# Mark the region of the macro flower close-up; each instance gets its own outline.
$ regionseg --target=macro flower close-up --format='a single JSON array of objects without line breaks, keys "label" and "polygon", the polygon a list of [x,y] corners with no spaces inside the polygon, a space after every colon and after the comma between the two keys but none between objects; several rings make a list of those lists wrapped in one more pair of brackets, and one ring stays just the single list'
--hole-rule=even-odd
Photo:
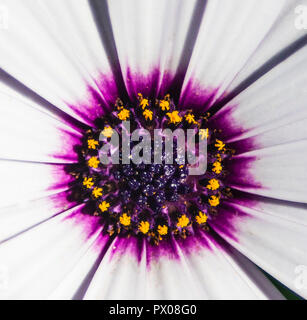
[{"label": "macro flower close-up", "polygon": [[127,299],[262,300],[307,299],[307,0],[0,0],[0,299],[91,300]]}]

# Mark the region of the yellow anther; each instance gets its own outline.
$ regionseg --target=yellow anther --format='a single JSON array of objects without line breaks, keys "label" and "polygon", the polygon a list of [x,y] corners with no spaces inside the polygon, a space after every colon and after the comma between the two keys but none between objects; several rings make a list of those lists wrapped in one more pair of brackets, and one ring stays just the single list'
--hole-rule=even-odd
[{"label": "yellow anther", "polygon": [[119,119],[123,121],[127,120],[130,116],[130,111],[127,109],[123,108],[117,115]]},{"label": "yellow anther", "polygon": [[89,178],[85,177],[83,181],[83,185],[87,187],[88,189],[92,188],[94,184],[93,179],[94,178]]},{"label": "yellow anther", "polygon": [[191,123],[195,124],[198,122],[196,122],[193,114],[189,113],[190,114],[185,115],[185,119],[190,125]]},{"label": "yellow anther", "polygon": [[91,157],[88,161],[88,163],[89,167],[96,168],[98,168],[98,166],[100,162],[96,156]]},{"label": "yellow anther", "polygon": [[86,142],[88,142],[88,148],[91,149],[96,149],[96,146],[100,143],[94,139],[90,139]]},{"label": "yellow anther", "polygon": [[208,218],[206,214],[201,211],[199,211],[199,213],[196,217],[196,221],[198,224],[202,224],[206,223],[206,222]]},{"label": "yellow anther", "polygon": [[175,123],[173,124],[180,123],[182,121],[182,117],[180,117],[178,113],[180,112],[178,111],[175,111],[171,112],[170,114],[170,112],[166,114],[169,118],[170,119],[170,123]]},{"label": "yellow anther", "polygon": [[103,131],[101,132],[105,137],[110,138],[113,134],[113,129],[109,126],[105,126]]},{"label": "yellow anther", "polygon": [[213,164],[213,166],[212,171],[216,173],[216,174],[220,174],[222,170],[222,166],[220,162],[219,161],[215,161]]},{"label": "yellow anther", "polygon": [[202,141],[203,140],[206,138],[207,140],[209,136],[209,130],[207,129],[200,129],[199,131],[199,135]]},{"label": "yellow anther", "polygon": [[144,109],[143,116],[144,116],[146,120],[152,120],[153,116],[153,112],[151,110],[147,109],[145,111]]},{"label": "yellow anther", "polygon": [[99,207],[102,212],[103,212],[107,211],[110,206],[110,204],[108,202],[104,201],[103,202],[99,204]]},{"label": "yellow anther", "polygon": [[147,107],[149,106],[149,103],[148,99],[143,98],[140,102],[140,106],[141,106],[143,110]]},{"label": "yellow anther", "polygon": [[119,220],[121,224],[125,226],[129,226],[131,223],[131,217],[129,216],[125,213],[122,213],[124,214],[120,216]]},{"label": "yellow anther", "polygon": [[149,100],[142,97],[144,96],[140,93],[138,93],[138,97],[140,102],[140,107],[141,105],[142,109],[145,109],[148,105],[149,107]]},{"label": "yellow anther", "polygon": [[178,220],[177,227],[181,227],[182,228],[186,227],[189,223],[190,221],[188,217],[184,214],[182,215],[178,218]]},{"label": "yellow anther", "polygon": [[208,200],[209,204],[214,207],[219,205],[220,201],[219,202],[219,197],[217,196],[212,195]]},{"label": "yellow anther", "polygon": [[216,139],[216,142],[215,147],[218,148],[219,151],[223,150],[225,146],[225,144],[220,140]]},{"label": "yellow anther", "polygon": [[159,105],[162,110],[163,111],[167,110],[167,112],[170,108],[170,104],[169,101],[165,100],[161,100],[159,104]]},{"label": "yellow anther", "polygon": [[215,190],[219,189],[220,185],[218,180],[216,179],[212,179],[208,181],[208,185],[206,187],[211,190]]},{"label": "yellow anther", "polygon": [[140,232],[142,232],[144,234],[148,233],[150,226],[149,222],[145,221],[141,221],[141,223],[140,223],[138,228]]},{"label": "yellow anther", "polygon": [[162,236],[167,234],[168,232],[168,227],[165,225],[161,226],[160,224],[157,229],[157,230],[159,234],[160,235]]},{"label": "yellow anther", "polygon": [[96,198],[100,197],[101,195],[102,197],[102,189],[103,188],[95,187],[92,192],[92,195]]}]

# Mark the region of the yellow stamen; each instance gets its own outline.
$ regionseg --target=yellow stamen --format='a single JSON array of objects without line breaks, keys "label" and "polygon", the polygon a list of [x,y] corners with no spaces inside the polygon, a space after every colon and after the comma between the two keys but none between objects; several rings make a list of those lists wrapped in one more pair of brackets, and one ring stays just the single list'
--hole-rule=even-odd
[{"label": "yellow stamen", "polygon": [[206,223],[206,222],[208,218],[206,214],[201,211],[199,211],[199,213],[196,217],[196,221],[198,224],[202,224]]},{"label": "yellow stamen", "polygon": [[219,197],[215,196],[211,196],[209,200],[208,201],[210,205],[214,207],[219,205],[220,201],[219,202]]},{"label": "yellow stamen", "polygon": [[142,109],[145,109],[146,106],[149,106],[149,100],[142,97],[144,96],[140,93],[138,93],[138,97],[140,102],[140,107],[141,105]]},{"label": "yellow stamen", "polygon": [[127,120],[130,116],[130,111],[127,109],[123,108],[117,115],[119,119],[123,121]]},{"label": "yellow stamen", "polygon": [[147,121],[148,119],[151,120],[152,120],[153,116],[153,112],[151,110],[148,109],[144,110],[143,115]]},{"label": "yellow stamen", "polygon": [[87,187],[88,189],[92,188],[94,184],[93,179],[94,178],[89,178],[85,177],[83,181],[83,185]]},{"label": "yellow stamen", "polygon": [[119,219],[121,224],[125,226],[129,226],[131,223],[131,217],[129,216],[125,213],[122,214],[124,215],[121,215]]},{"label": "yellow stamen", "polygon": [[177,227],[181,227],[182,228],[186,227],[189,223],[190,221],[188,217],[184,214],[182,215],[178,218],[178,220]]},{"label": "yellow stamen", "polygon": [[160,226],[162,225],[159,225],[157,230],[159,234],[160,235],[162,236],[167,234],[168,232],[168,227],[166,225]]},{"label": "yellow stamen", "polygon": [[225,146],[225,144],[220,140],[216,139],[216,142],[215,147],[218,148],[219,151],[223,150]]},{"label": "yellow stamen", "polygon": [[170,113],[165,114],[169,117],[170,121],[170,123],[175,123],[173,124],[180,123],[182,121],[182,117],[180,117],[178,113],[180,112],[178,111],[174,111]]},{"label": "yellow stamen", "polygon": [[143,110],[147,107],[149,106],[149,103],[148,99],[143,98],[140,102],[140,106],[141,106]]},{"label": "yellow stamen", "polygon": [[216,154],[217,161],[220,161],[221,163],[222,159],[220,154]]},{"label": "yellow stamen", "polygon": [[150,226],[149,222],[145,221],[141,221],[141,223],[140,223],[138,228],[140,232],[141,231],[144,234],[148,233]]},{"label": "yellow stamen", "polygon": [[104,127],[104,130],[101,132],[105,137],[110,138],[113,134],[113,129],[109,126]]},{"label": "yellow stamen", "polygon": [[102,212],[103,212],[107,211],[110,206],[110,204],[108,202],[104,201],[100,204],[99,203],[99,207]]},{"label": "yellow stamen", "polygon": [[170,105],[169,101],[165,100],[161,100],[159,104],[159,105],[162,110],[163,111],[167,110],[167,112],[170,108],[169,105]]},{"label": "yellow stamen", "polygon": [[222,166],[220,162],[219,161],[215,161],[213,164],[213,169],[211,170],[217,174],[221,173],[222,169]]},{"label": "yellow stamen", "polygon": [[219,186],[219,181],[216,179],[212,179],[207,183],[209,183],[206,187],[211,190],[215,190],[219,189],[220,185]]},{"label": "yellow stamen", "polygon": [[96,198],[100,197],[101,195],[102,197],[102,189],[103,188],[95,187],[92,192],[93,196]]},{"label": "yellow stamen", "polygon": [[200,129],[199,131],[199,135],[202,141],[203,139],[204,141],[204,138],[208,139],[209,134],[209,130],[207,129]]},{"label": "yellow stamen", "polygon": [[100,162],[96,156],[91,157],[88,161],[88,163],[89,167],[96,168],[98,168],[98,166]]},{"label": "yellow stamen", "polygon": [[185,114],[185,119],[189,124],[193,123],[194,124],[198,123],[196,122],[193,114],[187,114],[186,116]]},{"label": "yellow stamen", "polygon": [[86,142],[88,142],[88,148],[91,149],[96,149],[96,147],[99,143],[99,142],[93,139],[90,139]]}]

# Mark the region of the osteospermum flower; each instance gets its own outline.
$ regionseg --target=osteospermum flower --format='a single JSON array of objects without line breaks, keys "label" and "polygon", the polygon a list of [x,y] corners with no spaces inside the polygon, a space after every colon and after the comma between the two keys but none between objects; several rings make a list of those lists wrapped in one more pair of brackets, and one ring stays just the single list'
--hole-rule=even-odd
[{"label": "osteospermum flower", "polygon": [[[306,281],[307,201],[306,139],[307,63],[306,32],[297,1],[281,0],[250,0],[169,1],[165,0],[101,1],[70,0],[3,0],[6,24],[1,30],[0,70],[1,127],[1,150],[0,266],[7,285],[0,289],[0,298],[79,299],[143,298],[248,299],[280,299],[284,297],[268,278],[277,280],[300,296],[307,297]],[[152,130],[156,128],[193,129],[199,136],[198,142],[207,139],[208,170],[200,176],[188,176],[188,163],[158,164],[104,164],[100,162],[99,149],[117,133],[121,135],[122,123],[129,120],[135,128]]]}]

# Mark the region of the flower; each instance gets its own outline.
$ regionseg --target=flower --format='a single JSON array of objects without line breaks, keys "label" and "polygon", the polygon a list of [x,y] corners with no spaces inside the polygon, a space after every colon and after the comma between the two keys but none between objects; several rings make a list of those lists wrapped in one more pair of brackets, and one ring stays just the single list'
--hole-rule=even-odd
[{"label": "flower", "polygon": [[107,127],[104,127],[103,131],[101,132],[105,137],[110,138],[111,138],[113,133],[113,129],[109,126],[105,126]]},{"label": "flower", "polygon": [[102,201],[99,205],[99,210],[100,208],[101,212],[103,212],[107,211],[110,206],[110,203],[106,202],[107,201]]},{"label": "flower", "polygon": [[159,105],[162,111],[169,110],[170,107],[169,106],[170,104],[168,100],[160,100]]},{"label": "flower", "polygon": [[167,234],[168,232],[168,227],[165,225],[161,226],[160,224],[157,229],[159,234],[162,236]]},{"label": "flower", "polygon": [[212,195],[211,195],[209,199],[208,200],[208,201],[210,205],[210,206],[215,207],[219,205],[220,204],[220,200],[218,196]]},{"label": "flower", "polygon": [[147,120],[152,120],[153,114],[153,112],[151,110],[147,109],[145,109],[143,113],[143,115],[146,121]]},{"label": "flower", "polygon": [[165,114],[169,117],[169,122],[175,124],[180,123],[182,119],[183,118],[179,115],[179,111],[173,111]]},{"label": "flower", "polygon": [[[185,118],[188,123],[192,123],[194,124],[198,123],[196,122],[193,114],[189,113],[185,115]],[[201,137],[203,135],[203,131],[201,131],[200,133]],[[201,129],[204,130],[206,129]]]},{"label": "flower", "polygon": [[91,149],[96,149],[97,145],[98,147],[99,142],[93,139],[89,139],[88,142],[88,148]]},{"label": "flower", "polygon": [[178,218],[178,222],[177,225],[180,229],[181,228],[187,227],[190,221],[188,217],[184,214],[182,215]]},{"label": "flower", "polygon": [[[219,176],[221,170],[216,173],[214,165],[212,169],[190,179],[189,164],[179,163],[180,155],[172,164],[160,163],[146,164],[141,162],[128,164],[113,163],[103,166],[98,159],[100,150],[88,150],[80,145],[75,147],[79,160],[78,167],[74,164],[66,166],[67,170],[75,179],[75,187],[71,188],[71,198],[80,202],[91,203],[91,209],[87,213],[96,216],[110,208],[112,219],[107,216],[101,217],[101,223],[105,226],[104,233],[110,236],[117,234],[128,238],[132,236],[137,237],[140,233],[146,236],[146,241],[151,244],[160,245],[160,241],[166,243],[170,238],[161,237],[167,234],[184,239],[193,235],[198,229],[197,225],[202,225],[207,221],[207,217],[196,215],[202,210],[208,213],[212,218],[217,213],[215,208],[231,197],[230,187],[220,183],[218,179],[227,176],[226,170],[223,177]],[[177,107],[170,94],[166,95],[162,101],[168,101],[171,112],[161,112],[159,100],[146,98],[143,93],[137,93],[139,103],[126,105],[121,99],[117,97],[115,106],[121,110],[129,110],[131,122],[142,131],[157,129],[180,129],[185,128],[189,130],[193,129],[201,138],[203,134],[200,127],[207,125],[207,121],[187,110],[176,110]],[[211,163],[216,161],[223,163],[231,160],[233,152],[223,141],[218,139],[220,131],[212,130],[209,137],[209,128],[206,129],[207,136],[206,141],[209,145],[208,158]],[[112,124],[112,135],[122,135],[123,125],[116,113],[111,113],[106,119],[102,117],[94,122],[107,121]],[[99,135],[101,128],[93,128],[84,133],[81,143]],[[201,187],[197,188],[196,192],[190,193],[196,185],[201,185],[203,180],[208,180],[206,194],[208,201],[204,201]],[[154,159],[160,154],[151,145],[156,145],[156,141],[151,141],[147,147],[150,159]],[[124,145],[118,144],[118,151],[124,160]],[[170,128],[165,127],[166,115],[170,118]],[[162,150],[167,148],[166,141],[161,144]],[[142,108],[146,100],[145,106],[151,106],[152,110]],[[101,201],[101,197],[107,197],[109,202]],[[155,114],[155,123],[148,123],[148,119],[152,121]],[[120,225],[129,226],[129,229],[123,229]],[[105,137],[106,124],[102,133]],[[93,187],[92,194],[87,191]],[[130,215],[121,215],[122,211]],[[183,118],[187,123],[180,123]],[[79,186],[83,180],[83,188]],[[196,147],[201,148],[199,142]],[[219,153],[223,151],[223,158]],[[159,223],[163,221],[163,228]],[[117,204],[111,207],[110,203]],[[206,225],[206,230],[211,229]],[[132,158],[131,154],[128,159]]]},{"label": "flower", "polygon": [[139,227],[138,226],[139,231],[143,233],[143,234],[147,234],[150,228],[150,225],[148,221],[141,221]]},{"label": "flower", "polygon": [[[95,1],[78,0],[78,7],[71,0],[49,1],[36,5],[27,1],[5,1],[11,23],[1,33],[3,47],[0,52],[1,70],[0,99],[1,159],[0,260],[9,274],[9,289],[0,291],[0,299],[118,299],[122,298],[213,299],[280,299],[284,296],[268,279],[267,274],[300,296],[307,298],[305,268],[307,264],[306,243],[307,238],[306,101],[306,31],[296,27],[297,2],[293,1],[267,0],[248,1],[220,0],[171,2],[166,0],[108,1],[105,12]],[[207,141],[207,171],[201,176],[189,176],[190,164],[103,164],[99,152],[106,142],[113,139],[128,120],[134,125],[152,132],[156,128],[191,129],[199,135],[194,144]],[[143,282],[142,275],[146,275],[146,291]]]},{"label": "flower", "polygon": [[197,216],[196,215],[196,220],[198,224],[202,224],[206,223],[208,218],[206,214],[200,211],[199,212]]},{"label": "flower", "polygon": [[219,189],[220,185],[218,180],[216,179],[210,179],[208,182],[207,188],[211,190],[215,190]]},{"label": "flower", "polygon": [[88,166],[92,168],[96,168],[94,169],[98,168],[98,166],[100,162],[98,159],[98,157],[94,156],[92,157],[88,160]]}]

